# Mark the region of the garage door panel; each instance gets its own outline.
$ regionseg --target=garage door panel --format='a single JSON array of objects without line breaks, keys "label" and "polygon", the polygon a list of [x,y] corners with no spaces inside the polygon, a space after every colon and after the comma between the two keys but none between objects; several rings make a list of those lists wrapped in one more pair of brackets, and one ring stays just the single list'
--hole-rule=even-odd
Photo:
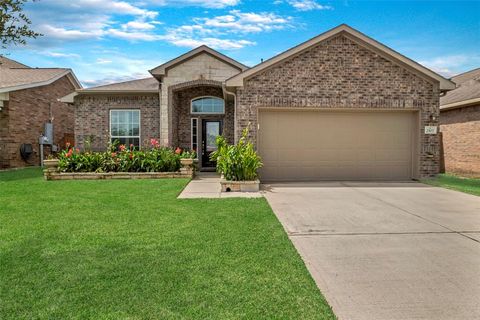
[{"label": "garage door panel", "polygon": [[390,112],[347,112],[325,111],[265,111],[261,110],[259,116],[258,147],[265,166],[260,171],[261,179],[266,180],[382,180],[390,179],[401,180],[411,179],[412,173],[412,152],[413,120],[412,113]]}]

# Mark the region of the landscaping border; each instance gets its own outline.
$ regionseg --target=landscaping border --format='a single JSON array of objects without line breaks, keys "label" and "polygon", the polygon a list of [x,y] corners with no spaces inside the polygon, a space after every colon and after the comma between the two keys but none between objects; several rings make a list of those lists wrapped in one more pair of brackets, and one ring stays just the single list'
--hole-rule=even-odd
[{"label": "landscaping border", "polygon": [[193,172],[120,172],[98,173],[65,173],[53,172],[48,170],[44,170],[44,176],[46,180],[100,180],[123,179],[152,179],[175,178],[193,178]]},{"label": "landscaping border", "polygon": [[58,161],[50,160],[51,163],[48,163],[47,168],[43,171],[45,180],[100,180],[123,179],[153,179],[176,178],[187,178],[191,179],[194,177],[195,171],[193,167],[187,162],[182,161],[182,166],[178,172],[108,172],[104,173],[86,172],[70,173],[72,172],[58,172],[57,167]]}]

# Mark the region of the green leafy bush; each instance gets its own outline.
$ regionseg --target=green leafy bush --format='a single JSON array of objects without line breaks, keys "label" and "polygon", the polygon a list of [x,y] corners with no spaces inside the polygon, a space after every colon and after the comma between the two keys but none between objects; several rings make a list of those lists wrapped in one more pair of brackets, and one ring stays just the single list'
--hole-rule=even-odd
[{"label": "green leafy bush", "polygon": [[122,144],[117,148],[115,144],[111,145],[108,151],[104,152],[82,152],[78,149],[69,146],[59,154],[59,170],[62,172],[154,172],[177,172],[180,168],[180,154],[169,148],[160,147],[157,140],[151,139],[151,149],[143,151],[136,150],[132,144],[129,148]]},{"label": "green leafy bush", "polygon": [[211,159],[217,163],[217,171],[223,174],[225,179],[231,181],[252,181],[258,179],[258,169],[262,167],[261,159],[256,152],[252,143],[248,139],[248,128],[242,131],[242,136],[236,145],[229,145],[223,136],[217,137],[216,141],[218,149],[211,154]]}]

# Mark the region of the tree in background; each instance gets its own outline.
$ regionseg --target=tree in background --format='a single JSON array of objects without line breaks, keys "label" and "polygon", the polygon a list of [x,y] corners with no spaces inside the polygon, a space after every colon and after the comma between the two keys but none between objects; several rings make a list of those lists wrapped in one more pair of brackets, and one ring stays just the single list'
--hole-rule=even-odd
[{"label": "tree in background", "polygon": [[[4,49],[11,45],[26,45],[26,38],[36,38],[42,35],[30,29],[31,21],[23,12],[23,7],[29,0],[0,0],[0,44],[2,49]],[[31,0],[33,2],[38,0]]]}]

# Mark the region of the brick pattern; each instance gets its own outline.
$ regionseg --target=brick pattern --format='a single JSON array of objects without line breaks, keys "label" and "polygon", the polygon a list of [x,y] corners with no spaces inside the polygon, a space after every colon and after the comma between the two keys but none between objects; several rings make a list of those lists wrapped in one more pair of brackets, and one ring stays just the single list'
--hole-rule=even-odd
[{"label": "brick pattern", "polygon": [[160,126],[159,113],[159,98],[158,94],[133,95],[96,95],[82,96],[77,97],[75,101],[75,136],[76,146],[81,149],[85,149],[85,141],[89,138],[92,142],[92,150],[99,151],[104,151],[108,146],[110,139],[110,122],[110,109],[139,109],[141,118],[140,123],[140,139],[142,146],[148,146],[151,138],[159,139],[160,135],[159,124]]},{"label": "brick pattern", "polygon": [[171,88],[179,84],[183,84],[187,82],[196,81],[206,81],[221,82],[239,73],[241,70],[207,53],[203,53],[170,68],[163,80],[160,92],[161,98],[160,102],[161,122],[161,143],[164,145],[175,145],[171,140],[172,136],[169,126],[173,123],[171,118],[169,118],[169,110],[171,107],[171,103],[169,99]]},{"label": "brick pattern", "polygon": [[419,135],[421,140],[420,161],[418,165],[420,177],[431,177],[439,172],[439,135],[423,135],[425,125],[438,125],[439,107],[439,84],[424,78],[416,73],[398,65],[359,44],[348,36],[342,34],[322,42],[302,53],[245,80],[245,87],[237,89],[237,134],[250,123],[250,138],[256,142],[257,114],[258,108],[280,108],[284,107],[303,108],[381,108],[419,110],[421,123]]},{"label": "brick pattern", "polygon": [[234,137],[234,108],[233,101],[225,101],[225,115],[191,114],[191,100],[198,97],[207,96],[219,97],[223,99],[223,92],[221,87],[204,85],[191,88],[187,88],[172,92],[173,97],[172,102],[172,145],[187,149],[191,149],[191,118],[198,118],[199,132],[198,131],[199,143],[201,143],[201,124],[203,119],[214,120],[221,120],[223,125],[223,134],[229,142],[233,143]]},{"label": "brick pattern", "polygon": [[473,106],[449,110],[442,111],[440,115],[440,125],[443,143],[445,170],[447,172],[465,176],[480,177],[480,104]]},{"label": "brick pattern", "polygon": [[[9,101],[5,103],[3,110],[0,113],[0,169],[21,167],[35,165],[40,165],[38,138],[44,131],[44,123],[49,121],[53,116],[54,132],[54,143],[63,147],[66,140],[73,135],[74,117],[74,107],[70,105],[59,102],[56,100],[76,90],[66,76],[49,85],[10,92],[9,97]],[[27,143],[32,144],[34,152],[29,160],[25,161],[21,158],[19,150],[22,143]],[[45,150],[47,154],[49,150]]]}]

